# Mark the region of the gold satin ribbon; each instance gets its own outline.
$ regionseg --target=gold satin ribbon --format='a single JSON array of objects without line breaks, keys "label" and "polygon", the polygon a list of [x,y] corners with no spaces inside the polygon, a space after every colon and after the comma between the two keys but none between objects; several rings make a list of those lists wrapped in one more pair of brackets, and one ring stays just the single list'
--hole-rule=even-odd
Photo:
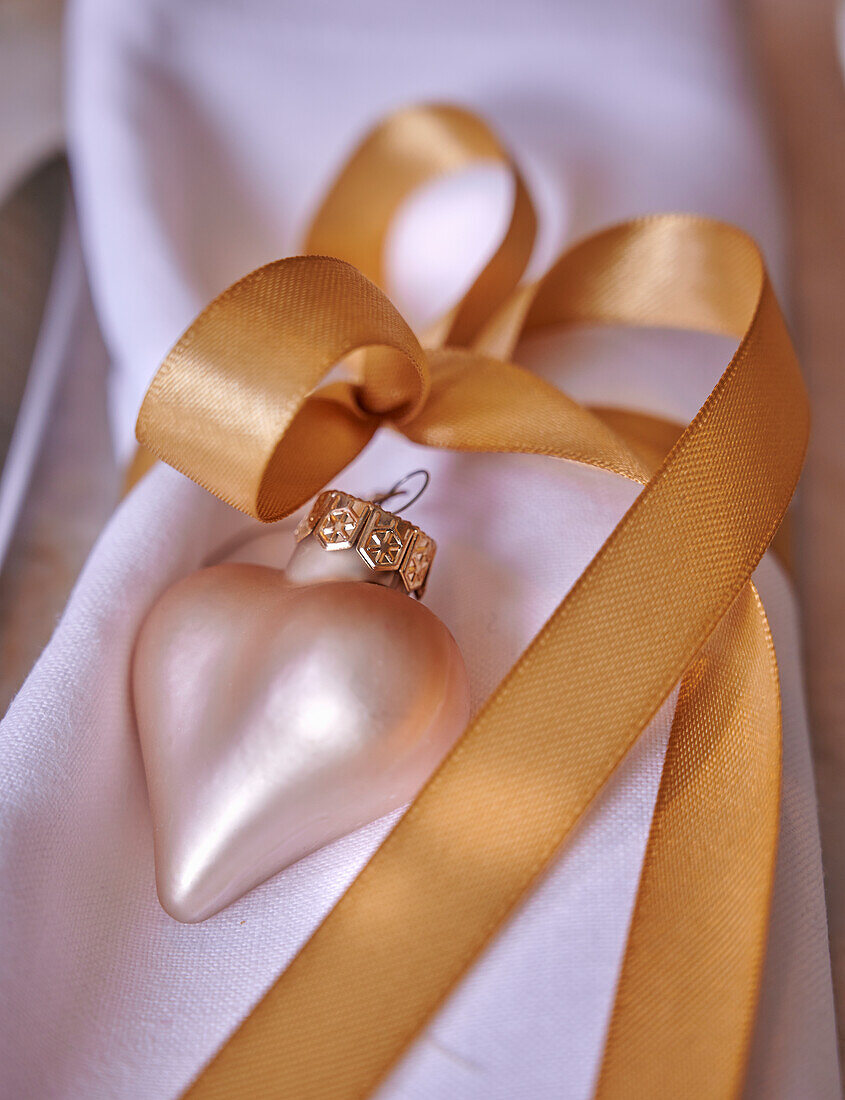
[{"label": "gold satin ribbon", "polygon": [[[137,437],[151,451],[241,510],[267,522],[291,513],[340,472],[383,424],[419,443],[458,450],[535,453],[594,464],[645,486],[592,562],[385,842],[274,986],[187,1092],[195,1100],[235,1097],[342,1100],[367,1096],[385,1077],[541,874],[657,709],[683,678],[596,1095],[603,1098],[732,1097],[741,1090],[760,981],[776,852],[780,781],[780,720],[777,669],[765,614],[749,579],[782,519],[801,470],[808,431],[808,406],[797,363],[758,249],[739,229],[692,216],[670,215],[637,220],[602,231],[566,252],[539,283],[518,287],[534,239],[534,214],[516,165],[481,120],[455,107],[432,106],[397,113],[376,129],[352,156],[315,219],[308,247],[340,257],[301,256],[267,265],[229,288],[199,316],[161,366],[142,406]],[[734,334],[738,349],[700,413],[674,443],[671,425],[615,410],[589,410],[513,363],[521,336],[548,326],[584,322],[677,327]],[[503,243],[461,303],[430,333],[425,349],[381,290],[350,262],[381,282],[381,252],[390,220],[407,192],[429,178],[482,158],[503,163],[514,179],[514,212]],[[335,363],[351,355],[354,380],[320,385]]]}]

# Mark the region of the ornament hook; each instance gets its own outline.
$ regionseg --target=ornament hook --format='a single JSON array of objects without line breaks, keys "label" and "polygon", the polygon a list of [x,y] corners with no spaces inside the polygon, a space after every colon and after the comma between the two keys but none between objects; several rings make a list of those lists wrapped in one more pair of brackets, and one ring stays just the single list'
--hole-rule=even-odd
[{"label": "ornament hook", "polygon": [[391,498],[407,496],[410,491],[404,487],[412,478],[422,477],[423,481],[421,486],[415,494],[403,504],[403,508],[408,508],[418,500],[428,488],[431,478],[430,472],[426,469],[422,468],[408,473],[396,482],[388,491],[383,494],[375,496],[373,502],[382,505]]}]

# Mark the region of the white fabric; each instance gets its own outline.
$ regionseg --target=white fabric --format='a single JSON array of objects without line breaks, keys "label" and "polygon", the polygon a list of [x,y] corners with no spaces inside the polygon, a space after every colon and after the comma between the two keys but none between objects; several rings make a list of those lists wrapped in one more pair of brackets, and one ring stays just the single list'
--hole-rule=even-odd
[{"label": "white fabric", "polygon": [[[359,131],[395,104],[425,97],[460,99],[489,116],[526,163],[549,229],[542,249],[547,259],[561,238],[624,215],[662,208],[693,208],[741,222],[778,256],[777,211],[728,4],[661,0],[481,5],[433,0],[415,11],[385,2],[288,4],[262,0],[236,5],[146,0],[124,5],[78,0],[69,23],[70,135],[84,246],[97,313],[113,355],[112,411],[119,448],[127,453],[138,402],[158,360],[205,299],[250,267],[290,250],[321,187]],[[164,1099],[177,1096],[285,965],[391,826],[383,820],[303,861],[201,926],[181,926],[162,913],[154,894],[150,820],[129,695],[129,659],[138,624],[159,591],[206,560],[248,522],[169,469],[160,468],[129,497],[102,534],[50,644],[8,714],[0,738],[2,890],[0,901],[0,1063],[8,1096]],[[581,1098],[591,1093],[617,977],[671,718],[669,705],[645,734],[540,885],[382,1088],[380,1098]],[[536,458],[434,455],[384,432],[340,480],[353,491],[371,491],[421,463],[432,469],[433,485],[414,512],[441,545],[428,603],[452,628],[468,660],[476,704],[487,695],[589,560],[632,498],[632,487],[605,473]],[[748,1090],[756,1098],[836,1097],[838,1077],[815,807],[791,593],[776,564],[759,570],[784,676],[784,814],[772,937]],[[690,416],[731,353],[725,341],[668,334],[581,333],[533,344],[525,358],[576,394]],[[450,210],[447,235],[431,227],[438,206],[422,199],[396,239],[400,283],[419,308],[463,278],[501,213],[499,182],[483,176],[440,193]],[[65,367],[85,376],[86,356],[71,337]],[[549,522],[536,521],[553,500]]]}]

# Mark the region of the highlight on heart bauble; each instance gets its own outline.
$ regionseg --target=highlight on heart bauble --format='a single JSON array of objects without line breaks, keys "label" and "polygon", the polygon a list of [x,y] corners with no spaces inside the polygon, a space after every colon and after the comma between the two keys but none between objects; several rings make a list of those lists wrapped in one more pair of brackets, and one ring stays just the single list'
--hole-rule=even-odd
[{"label": "highlight on heart bauble", "polygon": [[157,890],[163,908],[178,921],[205,920],[293,862],[411,800],[469,722],[469,693],[466,671],[458,646],[443,623],[412,595],[424,590],[435,543],[405,520],[375,504],[332,491],[321,495],[297,532],[298,545],[285,572],[262,565],[227,563],[200,570],[173,585],[156,602],[139,632],[133,660],[133,696],[153,820]]}]

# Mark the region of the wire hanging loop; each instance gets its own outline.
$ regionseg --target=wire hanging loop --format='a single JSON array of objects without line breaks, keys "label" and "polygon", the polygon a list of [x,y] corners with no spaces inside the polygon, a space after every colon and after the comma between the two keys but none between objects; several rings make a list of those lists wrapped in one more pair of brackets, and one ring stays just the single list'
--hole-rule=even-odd
[{"label": "wire hanging loop", "polygon": [[414,478],[422,478],[422,484],[418,489],[401,507],[408,508],[420,498],[429,486],[431,476],[428,470],[421,468],[408,473],[399,480],[386,492],[374,497],[374,503],[382,505],[393,498],[409,496],[410,490],[404,487]]}]

